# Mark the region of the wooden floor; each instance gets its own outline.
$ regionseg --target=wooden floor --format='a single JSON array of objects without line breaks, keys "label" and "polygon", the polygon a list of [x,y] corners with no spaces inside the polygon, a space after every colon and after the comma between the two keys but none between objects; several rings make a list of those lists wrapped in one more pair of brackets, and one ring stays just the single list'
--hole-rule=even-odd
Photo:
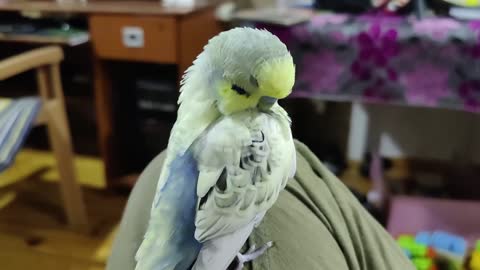
[{"label": "wooden floor", "polygon": [[84,194],[92,226],[91,233],[83,234],[71,231],[66,227],[61,205],[57,183],[58,175],[54,169],[52,157],[47,153],[27,150],[20,153],[14,166],[0,175],[0,187],[6,186],[10,187],[14,184],[14,189],[7,188],[0,189],[0,269],[10,270],[41,269],[56,270],[97,270],[104,269],[106,258],[108,257],[113,238],[126,200],[126,196],[105,191],[101,188],[105,185],[101,163],[97,160],[83,157],[77,158],[76,165],[79,178],[84,186]]},{"label": "wooden floor", "polygon": [[[356,161],[349,161],[347,168],[340,177],[340,178],[346,185],[355,190],[363,194],[367,194],[369,190],[373,187],[373,183],[369,177],[362,176],[360,172],[360,168],[361,164]],[[390,169],[384,171],[384,178],[389,182],[398,182],[403,181],[409,177],[411,173],[411,168],[409,168],[409,161],[406,159],[391,159],[392,165]]]}]

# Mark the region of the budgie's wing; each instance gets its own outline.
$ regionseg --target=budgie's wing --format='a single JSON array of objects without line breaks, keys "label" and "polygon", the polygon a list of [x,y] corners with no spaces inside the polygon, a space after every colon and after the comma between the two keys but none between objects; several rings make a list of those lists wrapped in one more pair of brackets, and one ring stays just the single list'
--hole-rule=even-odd
[{"label": "budgie's wing", "polygon": [[198,176],[198,172],[197,163],[191,152],[187,152],[173,159],[168,168],[169,172],[165,183],[158,192],[157,198],[152,207],[150,222],[143,241],[136,255],[137,264],[136,270],[161,270],[188,269],[192,266],[202,245],[194,238],[195,227],[194,222],[197,199],[196,192],[196,184]]}]

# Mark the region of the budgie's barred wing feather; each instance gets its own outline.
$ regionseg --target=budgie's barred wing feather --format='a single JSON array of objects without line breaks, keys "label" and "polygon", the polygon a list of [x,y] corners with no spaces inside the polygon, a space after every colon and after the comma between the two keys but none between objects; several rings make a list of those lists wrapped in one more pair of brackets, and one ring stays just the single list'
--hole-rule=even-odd
[{"label": "budgie's barred wing feather", "polygon": [[223,118],[209,129],[194,145],[193,151],[198,162],[199,176],[197,186],[198,204],[195,224],[196,228],[195,236],[200,242],[204,242],[233,233],[250,224],[272,206],[286,183],[295,167],[295,152],[288,117],[281,107],[277,105],[271,114],[260,114],[253,111],[249,111]]}]

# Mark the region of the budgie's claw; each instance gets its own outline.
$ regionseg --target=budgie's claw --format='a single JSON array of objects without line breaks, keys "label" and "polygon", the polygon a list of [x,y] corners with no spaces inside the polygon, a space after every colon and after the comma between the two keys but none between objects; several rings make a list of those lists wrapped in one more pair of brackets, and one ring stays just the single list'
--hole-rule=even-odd
[{"label": "budgie's claw", "polygon": [[244,266],[244,264],[252,261],[263,255],[269,248],[273,246],[273,242],[269,242],[257,249],[255,245],[252,245],[249,249],[246,254],[240,254],[242,253],[237,254],[237,258],[238,264],[235,270],[242,270]]}]

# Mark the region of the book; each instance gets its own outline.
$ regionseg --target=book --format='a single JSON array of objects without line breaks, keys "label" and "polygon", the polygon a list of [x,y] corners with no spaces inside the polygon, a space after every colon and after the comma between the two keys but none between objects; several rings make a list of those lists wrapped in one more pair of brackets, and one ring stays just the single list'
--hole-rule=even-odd
[{"label": "book", "polygon": [[75,29],[65,30],[53,28],[46,28],[48,29],[41,30],[36,33],[40,36],[43,36],[49,38],[56,39],[64,42],[70,46],[76,46],[85,43],[89,42],[90,38],[90,36],[88,32],[87,31]]},{"label": "book", "polygon": [[75,46],[86,43],[90,41],[90,34],[86,30],[71,28],[66,29],[50,27],[26,27],[29,25],[4,24],[0,26],[0,39],[6,41],[21,42],[38,43],[63,44],[61,45]]}]

